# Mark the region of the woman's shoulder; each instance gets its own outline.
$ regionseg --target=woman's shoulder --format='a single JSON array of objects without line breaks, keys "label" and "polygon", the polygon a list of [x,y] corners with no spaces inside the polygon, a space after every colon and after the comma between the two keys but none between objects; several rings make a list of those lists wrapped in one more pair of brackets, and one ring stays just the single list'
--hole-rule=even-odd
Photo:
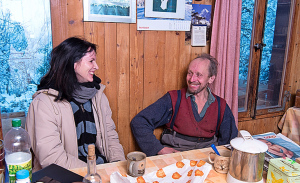
[{"label": "woman's shoulder", "polygon": [[97,92],[95,96],[98,97],[100,97],[105,96],[104,89],[107,87],[105,85],[101,84],[100,83],[100,88]]},{"label": "woman's shoulder", "polygon": [[49,113],[50,111],[54,112],[53,111],[58,114],[60,110],[67,110],[71,109],[70,106],[69,102],[65,100],[59,101],[61,100],[55,101],[57,94],[58,96],[58,91],[57,91],[53,89],[42,89],[44,90],[39,90],[33,95],[33,99],[30,106],[31,107],[43,106],[43,108],[48,109],[49,109]]},{"label": "woman's shoulder", "polygon": [[50,88],[51,89],[45,89],[39,90],[34,93],[32,97],[34,101],[35,100],[43,100],[45,98],[50,98],[54,100],[58,94],[58,91]]}]

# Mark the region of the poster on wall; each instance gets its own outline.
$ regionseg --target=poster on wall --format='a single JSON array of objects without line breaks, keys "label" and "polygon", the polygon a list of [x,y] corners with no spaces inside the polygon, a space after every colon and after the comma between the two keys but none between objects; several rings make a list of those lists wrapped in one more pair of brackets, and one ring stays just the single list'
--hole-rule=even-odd
[{"label": "poster on wall", "polygon": [[149,17],[166,18],[180,19],[184,19],[185,15],[185,0],[145,0],[145,17]]},{"label": "poster on wall", "polygon": [[136,23],[136,1],[134,0],[83,0],[84,20],[85,21],[109,22],[113,22],[132,23]]},{"label": "poster on wall", "polygon": [[[193,37],[199,40],[198,38],[202,37],[201,40],[203,40],[203,32],[204,27],[202,26],[206,26],[206,31],[205,35],[206,37],[206,41],[210,41],[211,37],[210,39],[211,33],[210,35],[211,29],[211,5],[197,4],[192,4],[191,22],[191,26],[194,26],[194,31],[195,31],[197,35]],[[191,45],[191,43],[192,31],[186,31],[185,38],[185,44],[187,45]],[[200,37],[199,37],[199,33],[202,32]],[[206,45],[201,45],[204,46]]]},{"label": "poster on wall", "polygon": [[177,19],[161,18],[145,17],[145,0],[137,0],[137,30],[151,30],[172,31],[189,31],[190,29],[191,21],[192,1],[193,0],[185,0],[184,8],[185,10],[185,14],[184,19]]}]

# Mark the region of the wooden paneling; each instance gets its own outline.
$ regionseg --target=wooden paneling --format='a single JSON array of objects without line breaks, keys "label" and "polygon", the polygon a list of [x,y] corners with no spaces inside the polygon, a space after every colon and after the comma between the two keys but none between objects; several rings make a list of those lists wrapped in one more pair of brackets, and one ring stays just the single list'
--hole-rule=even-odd
[{"label": "wooden paneling", "polygon": [[[102,79],[102,84],[106,85],[105,91],[111,106],[113,119],[116,125],[118,133],[126,154],[131,151],[139,149],[132,135],[130,127],[130,121],[136,114],[161,97],[169,90],[180,89],[186,85],[185,77],[187,68],[190,61],[202,52],[209,53],[209,44],[205,47],[193,47],[185,44],[185,32],[167,31],[136,31],[136,24],[113,23],[91,22],[83,22],[83,9],[82,0],[51,0],[51,11],[53,42],[53,46],[57,46],[63,40],[71,36],[81,36],[98,45],[97,54],[97,63],[99,67],[95,74]],[[264,119],[257,119],[246,121],[240,121],[239,125],[239,129],[246,129],[252,134],[256,134],[271,131],[276,131],[276,125],[282,114],[278,116],[271,117]],[[291,79],[288,83],[291,89],[292,95],[300,86],[300,75],[298,71],[300,68],[299,62],[294,61],[299,58],[299,41],[300,35],[299,28],[293,32],[293,49],[292,66]],[[195,3],[210,4],[214,4],[215,0],[202,0]],[[294,24],[295,30],[299,25],[299,14],[297,13]],[[154,134],[159,138],[162,129],[157,129]],[[299,10],[299,0],[296,9],[299,13]]]},{"label": "wooden paneling", "polygon": [[50,1],[51,7],[51,21],[52,29],[53,43],[53,47],[57,46],[57,45],[65,39],[69,37],[67,30],[67,24],[68,24],[66,19],[67,15],[67,7],[66,9],[67,1],[65,0],[52,0]]},{"label": "wooden paneling", "polygon": [[[131,134],[130,125],[128,122],[130,119],[129,111],[130,105],[130,90],[129,85],[130,79],[129,81],[130,71],[130,50],[129,52],[130,45],[129,41],[130,29],[130,24],[118,24],[117,27],[117,70],[116,76],[118,77],[117,84],[117,95],[118,101],[117,116],[118,124],[117,128],[121,144],[130,144],[131,140],[128,136],[128,134]],[[129,152],[129,147],[123,145],[124,151]]]},{"label": "wooden paneling", "polygon": [[278,116],[274,117],[258,119],[254,120],[246,121],[239,122],[238,127],[239,130],[244,130],[248,131],[251,135],[254,135],[268,132],[272,132],[279,133],[279,129],[278,129],[277,125],[281,118],[281,116]]},{"label": "wooden paneling", "polygon": [[296,0],[296,5],[294,8],[295,13],[294,17],[294,21],[292,25],[291,45],[292,45],[290,50],[289,51],[289,55],[292,55],[289,58],[288,62],[290,62],[289,67],[291,67],[286,70],[290,70],[289,75],[290,73],[289,80],[286,84],[288,84],[288,88],[290,89],[292,95],[291,99],[290,106],[293,106],[295,102],[295,96],[297,89],[300,89],[300,71],[299,73],[300,67],[300,0]]},{"label": "wooden paneling", "polygon": [[[129,115],[130,121],[137,113],[143,109],[143,102],[144,94],[143,90],[144,84],[144,31],[137,31],[137,29],[136,24],[131,24],[130,27],[130,62],[129,60],[130,68],[130,80],[129,84],[130,94],[129,98],[130,102],[129,111]],[[138,146],[131,132],[129,132],[127,136],[128,140],[128,144],[126,144],[128,147],[129,151],[137,150]],[[130,131],[130,128],[127,129]],[[128,121],[127,124],[129,124]],[[124,143],[123,146],[125,146]]]}]

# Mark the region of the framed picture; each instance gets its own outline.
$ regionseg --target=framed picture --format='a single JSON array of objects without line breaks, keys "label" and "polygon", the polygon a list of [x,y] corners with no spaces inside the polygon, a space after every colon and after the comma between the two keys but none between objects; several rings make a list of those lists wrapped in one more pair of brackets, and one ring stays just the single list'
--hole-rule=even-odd
[{"label": "framed picture", "polygon": [[108,22],[115,22],[132,23],[136,23],[136,0],[83,0],[84,17],[84,21],[89,21]]},{"label": "framed picture", "polygon": [[184,19],[185,17],[185,0],[145,0],[145,17],[150,17],[165,18],[180,19]]}]

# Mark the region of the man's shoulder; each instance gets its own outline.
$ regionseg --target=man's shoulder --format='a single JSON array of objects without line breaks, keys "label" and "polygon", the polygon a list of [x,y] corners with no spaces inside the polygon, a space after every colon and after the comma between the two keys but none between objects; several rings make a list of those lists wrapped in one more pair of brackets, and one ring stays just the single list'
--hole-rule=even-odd
[{"label": "man's shoulder", "polygon": [[214,93],[212,93],[213,95],[216,99],[219,98],[221,103],[225,103],[226,104],[227,103],[225,99],[219,96]]},{"label": "man's shoulder", "polygon": [[182,93],[180,94],[185,94],[187,92],[187,88],[183,88],[179,90],[171,90],[166,93],[169,93],[171,95],[177,95],[179,91],[180,92]]}]

